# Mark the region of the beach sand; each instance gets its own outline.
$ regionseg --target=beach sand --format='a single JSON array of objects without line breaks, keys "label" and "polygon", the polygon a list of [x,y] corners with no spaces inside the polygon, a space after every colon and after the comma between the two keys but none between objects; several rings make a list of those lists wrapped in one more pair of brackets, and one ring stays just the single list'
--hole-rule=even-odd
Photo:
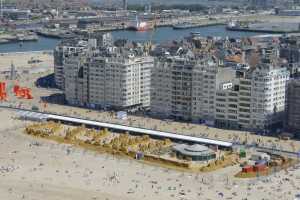
[{"label": "beach sand", "polygon": [[182,199],[193,200],[200,199],[206,200],[225,199],[229,198],[236,200],[246,199],[250,200],[275,199],[292,199],[299,189],[300,177],[297,177],[300,171],[292,169],[287,172],[282,171],[266,178],[244,179],[233,178],[234,174],[240,170],[239,166],[230,167],[210,173],[185,173],[142,163],[137,161],[105,154],[101,154],[64,144],[59,144],[43,139],[32,137],[23,133],[23,126],[31,122],[18,120],[12,111],[0,109],[0,118],[1,122],[0,133],[0,199],[13,200],[19,199],[72,200],[94,199],[107,200],[133,200],[137,199],[154,200]]},{"label": "beach sand", "polygon": [[[0,71],[10,70],[12,62],[17,70],[32,69],[40,67],[47,68],[52,68],[53,70],[53,65],[54,59],[52,54],[41,52],[26,52],[22,53],[0,53]],[[27,62],[33,60],[31,59],[43,61],[42,62],[33,64]]]},{"label": "beach sand", "polygon": [[[52,141],[32,137],[23,133],[24,125],[33,122],[26,122],[15,119],[15,112],[0,108],[0,199],[11,200],[22,199],[65,200],[69,199],[76,200],[95,199],[106,200],[138,200],[142,199],[149,200],[172,200],[176,199],[181,200],[203,200],[230,199],[237,200],[246,199],[251,200],[292,199],[300,189],[300,169],[291,169],[287,172],[282,171],[266,178],[246,179],[239,179],[232,177],[240,170],[239,166],[228,167],[224,169],[209,173],[185,173],[178,171],[170,170],[124,158],[115,157],[107,154],[100,154],[64,144],[57,144]],[[202,137],[231,141],[236,136],[241,141],[248,137],[249,142],[255,141],[259,138],[269,146],[279,141],[275,138],[256,136],[248,132],[216,129],[202,125],[165,121],[143,117],[130,115],[127,120],[118,120],[108,112],[92,111],[87,109],[49,104],[44,108],[39,98],[62,92],[55,89],[37,88],[33,83],[40,77],[53,73],[53,61],[48,62],[47,67],[41,64],[34,67],[46,70],[44,72],[38,73],[23,74],[18,81],[21,86],[31,87],[34,100],[26,100],[15,98],[11,91],[14,81],[8,81],[9,91],[9,101],[5,103],[30,109],[34,106],[38,106],[41,111],[45,111],[108,122],[117,123]],[[296,151],[300,149],[300,141],[280,141],[283,149]],[[4,59],[0,56],[0,71],[10,64],[10,58]],[[24,60],[15,61],[16,67],[21,67],[26,64]],[[26,59],[32,57],[30,52]]]}]

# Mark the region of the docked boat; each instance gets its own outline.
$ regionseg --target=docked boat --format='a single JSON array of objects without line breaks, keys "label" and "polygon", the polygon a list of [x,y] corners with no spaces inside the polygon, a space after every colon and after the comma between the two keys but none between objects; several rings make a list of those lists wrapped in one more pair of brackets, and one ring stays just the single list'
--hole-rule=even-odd
[{"label": "docked boat", "polygon": [[249,28],[249,27],[248,23],[243,23],[236,21],[231,21],[227,24],[226,28],[227,30],[234,31],[239,31],[248,30]]},{"label": "docked boat", "polygon": [[10,40],[4,39],[0,39],[0,44],[3,44],[10,43]]},{"label": "docked boat", "polygon": [[199,32],[192,32],[190,33],[192,37],[201,37],[201,33]]},{"label": "docked boat", "polygon": [[17,35],[17,40],[22,42],[29,41],[37,41],[39,39],[37,35],[38,34],[32,33],[28,34],[17,34],[16,37]]},{"label": "docked boat", "polygon": [[226,29],[229,30],[233,30],[239,28],[240,28],[238,24],[236,23],[238,22],[232,21],[231,21],[227,24]]},{"label": "docked boat", "polygon": [[70,33],[71,32],[61,30],[53,29],[47,29],[39,31],[38,30],[37,34],[45,37],[54,38],[60,39],[65,38],[70,38],[74,37],[74,34]]},{"label": "docked boat", "polygon": [[136,19],[136,20],[129,25],[128,28],[129,30],[140,31],[145,31],[149,30],[153,28],[151,25],[144,21],[140,21],[137,16]]},{"label": "docked boat", "polygon": [[175,29],[186,29],[195,27],[193,24],[186,22],[182,23],[179,23],[172,26],[174,30]]}]

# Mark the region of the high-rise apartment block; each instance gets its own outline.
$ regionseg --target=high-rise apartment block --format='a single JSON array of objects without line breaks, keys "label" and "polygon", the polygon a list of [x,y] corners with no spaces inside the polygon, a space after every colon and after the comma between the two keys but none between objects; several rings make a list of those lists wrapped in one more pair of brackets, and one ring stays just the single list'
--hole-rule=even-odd
[{"label": "high-rise apartment block", "polygon": [[133,48],[133,44],[129,44],[125,41],[121,41],[115,46],[106,41],[109,37],[102,37],[101,43],[99,40],[90,39],[87,41],[79,41],[76,45],[68,43],[58,46],[55,51],[55,78],[57,85],[65,91],[66,100],[69,104],[97,108],[110,108],[131,110],[140,109],[148,109],[150,105],[151,69],[153,66],[153,58],[145,54],[142,50],[144,46],[137,46]]},{"label": "high-rise apartment block", "polygon": [[[109,35],[104,36],[96,35],[94,39],[71,41],[60,44],[55,50],[55,80],[58,86],[65,91],[66,100],[69,104],[97,108],[110,108],[118,110],[134,110],[143,109],[150,110],[152,115],[162,118],[169,118],[206,124],[222,128],[253,130],[267,130],[282,126],[285,114],[287,94],[286,90],[290,75],[290,70],[285,59],[289,57],[279,52],[279,45],[269,43],[265,37],[257,49],[248,45],[252,42],[246,39],[247,48],[243,48],[242,41],[218,40],[202,38],[195,42],[196,48],[191,42],[183,43],[178,47],[170,47],[158,46],[150,57],[147,45],[119,40],[113,43]],[[289,104],[293,105],[294,100],[288,100]],[[293,112],[288,112],[291,117]]]},{"label": "high-rise apartment block", "polygon": [[166,58],[158,59],[155,63],[152,75],[151,111],[155,115],[163,117],[170,117],[182,120],[188,120],[199,121],[203,120],[212,121],[214,120],[214,99],[216,75],[217,74],[218,66],[213,59],[204,59],[200,62],[196,60],[186,57],[187,58],[173,57],[168,57]]},{"label": "high-rise apartment block", "polygon": [[214,59],[203,58],[195,59],[175,57],[167,57],[156,62],[153,70],[152,77],[151,112],[156,115],[163,117],[169,117],[181,120],[205,121],[208,124],[223,128],[244,129],[267,129],[282,123],[284,115],[286,96],[286,89],[289,78],[289,71],[285,68],[280,67],[270,63],[260,63],[253,70],[246,66],[239,69],[235,69],[221,65]]}]

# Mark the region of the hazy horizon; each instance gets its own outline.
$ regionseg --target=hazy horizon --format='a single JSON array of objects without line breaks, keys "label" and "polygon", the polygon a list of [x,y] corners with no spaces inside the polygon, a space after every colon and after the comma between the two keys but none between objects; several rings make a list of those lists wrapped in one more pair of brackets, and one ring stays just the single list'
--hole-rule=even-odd
[{"label": "hazy horizon", "polygon": [[[221,1],[207,0],[184,0],[186,1],[178,0],[170,0],[166,1],[162,0],[127,0],[129,4],[146,4],[150,2],[150,3],[161,4],[169,5],[174,4],[224,4],[225,2],[228,4],[238,1],[236,0],[225,0]],[[116,2],[122,2],[122,0],[90,0],[90,2],[99,3],[111,1]]]}]

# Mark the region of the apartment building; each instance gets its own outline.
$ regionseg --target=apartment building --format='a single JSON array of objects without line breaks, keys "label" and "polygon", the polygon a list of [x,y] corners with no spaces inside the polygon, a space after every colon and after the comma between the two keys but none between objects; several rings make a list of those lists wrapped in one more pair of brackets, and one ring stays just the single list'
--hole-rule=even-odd
[{"label": "apartment building", "polygon": [[221,85],[222,88],[216,91],[216,99],[215,122],[215,126],[218,127],[233,129],[238,129],[239,127],[238,112],[238,92],[236,89],[232,88],[232,83],[228,82]]},{"label": "apartment building", "polygon": [[123,51],[122,55],[118,53],[115,55],[106,56],[88,53],[74,54],[66,60],[64,65],[65,75],[65,89],[66,99],[69,104],[75,105],[86,106],[94,108],[110,108],[131,110],[132,109],[148,109],[150,105],[151,68],[153,67],[153,58],[149,56],[137,55],[131,52],[125,53]]},{"label": "apartment building", "polygon": [[[294,79],[289,82],[288,87],[287,102],[286,125],[288,130],[296,132],[296,131],[300,131],[300,86],[300,80],[298,79]],[[299,137],[299,135],[296,136]]]},{"label": "apartment building", "polygon": [[55,82],[58,88],[63,89],[64,89],[65,85],[65,74],[64,69],[65,71],[65,66],[64,66],[66,61],[70,57],[87,52],[92,53],[92,51],[94,51],[99,47],[106,47],[113,46],[113,41],[112,37],[110,33],[104,33],[106,34],[94,32],[96,33],[94,33],[90,34],[86,40],[87,36],[79,36],[75,38],[71,39],[64,39],[59,45],[58,44],[54,50],[54,66]]},{"label": "apartment building", "polygon": [[113,45],[110,37],[99,37],[103,39],[90,39],[58,46],[55,52],[55,79],[57,83],[65,92],[68,104],[85,106],[93,108],[111,108],[119,110],[151,109],[152,115],[164,118],[205,123],[209,125],[223,128],[253,130],[265,130],[281,126],[284,117],[286,104],[286,89],[290,74],[289,70],[285,68],[284,58],[280,58],[277,46],[265,44],[258,48],[250,47],[243,49],[240,43],[227,40],[223,41],[215,41],[202,38],[198,48],[194,49],[193,45],[188,42],[162,45],[153,52],[154,57],[149,56],[146,46],[136,43],[130,43],[125,40],[115,41]]},{"label": "apartment building", "polygon": [[214,97],[216,81],[217,68],[217,64],[213,59],[208,58],[197,60],[188,57],[170,56],[157,59],[152,72],[151,93],[151,111],[153,115],[164,117],[169,117],[181,120],[192,120],[197,122],[205,120],[209,123],[213,123],[214,115]]},{"label": "apartment building", "polygon": [[[224,128],[237,129],[239,126],[239,117],[238,119],[239,111],[239,91],[236,85],[238,81],[236,78],[236,71],[231,68],[223,68],[219,74],[219,81],[218,81],[215,93],[215,110],[214,112],[215,126]],[[227,78],[226,79],[222,78],[226,76]]]},{"label": "apartment building", "polygon": [[259,129],[269,128],[278,124],[282,123],[284,115],[286,103],[286,93],[288,80],[290,75],[289,71],[285,68],[280,68],[273,64],[262,64],[257,67],[253,72],[252,77],[252,90],[251,99],[252,113],[251,118],[253,126]]},{"label": "apartment building", "polygon": [[289,77],[289,71],[285,68],[277,67],[270,63],[261,63],[253,70],[236,70],[236,77],[231,81],[232,87],[226,87],[219,89],[216,93],[216,126],[224,128],[230,128],[254,130],[264,130],[276,127],[277,126],[281,126],[283,121],[286,102],[286,90]]},{"label": "apartment building", "polygon": [[87,72],[86,74],[87,69],[83,66],[85,66],[87,61],[87,57],[82,53],[83,54],[74,54],[67,59],[66,60],[64,66],[64,78],[65,82],[64,85],[65,97],[69,104],[74,105],[76,105],[85,106],[88,101],[88,95],[87,84],[88,86],[87,77]]},{"label": "apartment building", "polygon": [[64,40],[54,49],[54,68],[55,82],[58,88],[63,89],[64,89],[65,85],[65,71],[64,73],[65,65],[65,61],[74,54],[77,54],[82,52],[86,50],[88,45],[84,42],[79,42],[77,37],[76,39],[72,39]]},{"label": "apartment building", "polygon": [[114,58],[96,57],[91,59],[88,65],[89,71],[88,70],[89,90],[89,103],[93,106],[110,107],[114,107],[118,109],[130,109],[141,108],[148,109],[150,105],[151,70],[153,66],[153,58],[149,56],[136,56],[130,53],[129,57],[112,57]]},{"label": "apartment building", "polygon": [[286,89],[290,74],[288,70],[280,64],[276,58],[278,55],[271,49],[263,49],[258,64],[251,68],[248,64],[240,64],[235,67],[223,65],[221,61],[215,57],[202,54],[202,57],[195,57],[185,54],[182,56],[162,56],[156,59],[152,73],[151,108],[151,114],[161,117],[198,122],[204,122],[209,125],[213,125],[221,128],[255,130],[265,130],[282,126],[284,115],[286,102]]}]

